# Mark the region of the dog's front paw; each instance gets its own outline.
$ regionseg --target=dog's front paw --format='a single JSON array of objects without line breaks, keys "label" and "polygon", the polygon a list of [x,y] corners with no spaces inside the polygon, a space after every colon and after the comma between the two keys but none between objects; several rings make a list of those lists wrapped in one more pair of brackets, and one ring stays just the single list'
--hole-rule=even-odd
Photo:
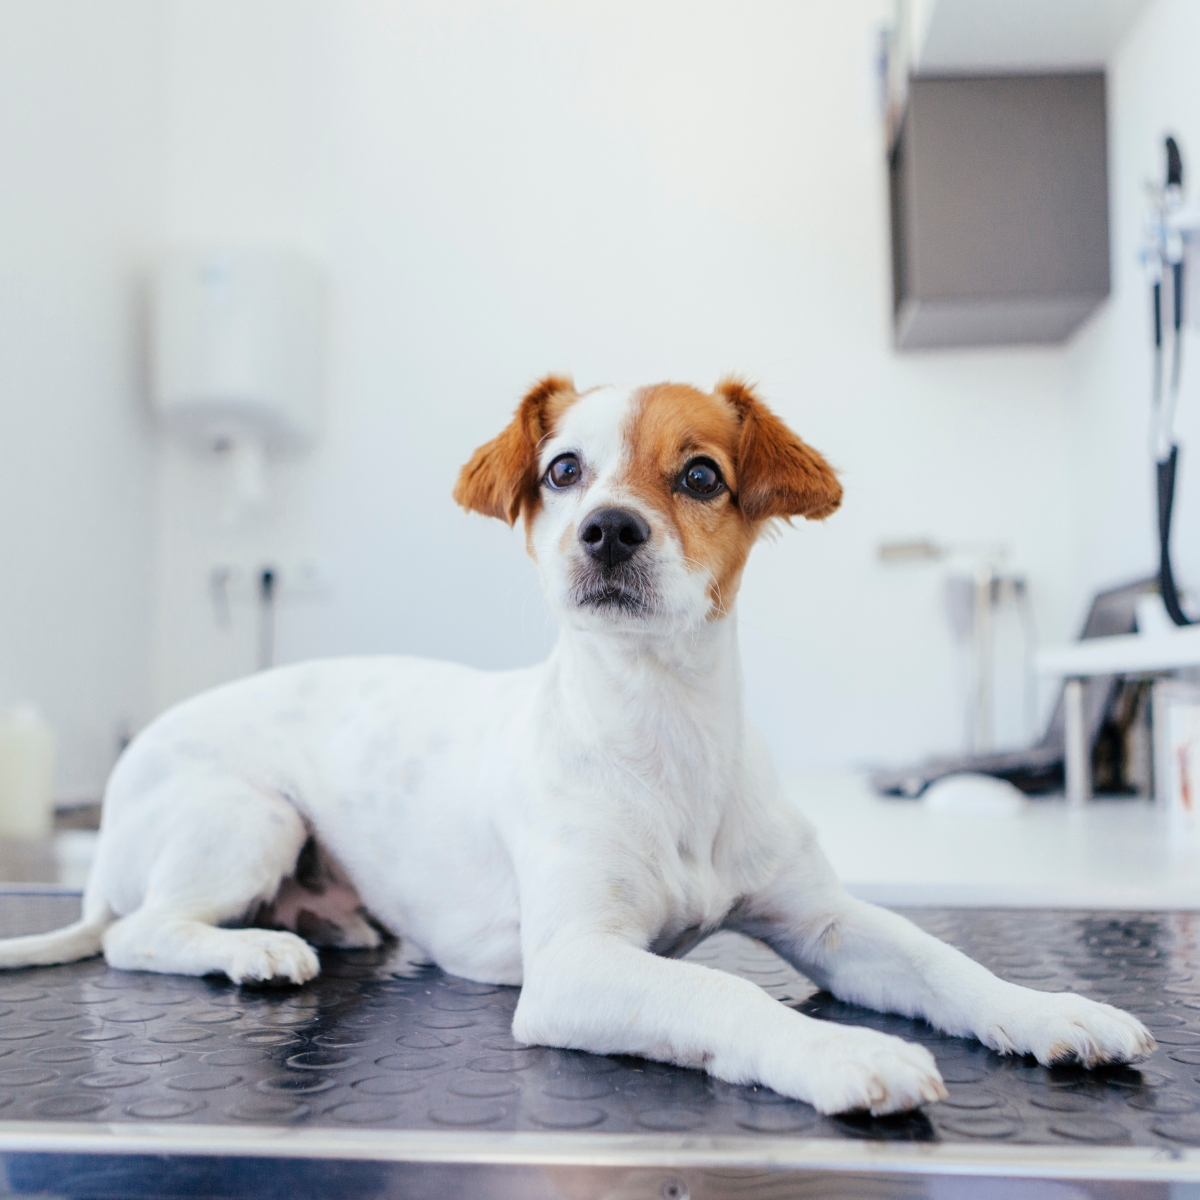
[{"label": "dog's front paw", "polygon": [[906,1111],[948,1096],[933,1056],[924,1047],[865,1028],[829,1025],[805,1041],[789,1064],[788,1078],[763,1080],[776,1090],[807,1102],[824,1114],[866,1110],[875,1115]]},{"label": "dog's front paw", "polygon": [[1136,1018],[1120,1009],[1070,993],[1042,993],[1020,988],[1020,993],[1010,1007],[997,1013],[977,1034],[982,1042],[1003,1054],[1033,1054],[1043,1066],[1073,1058],[1088,1068],[1107,1063],[1130,1063],[1148,1056],[1157,1047],[1154,1038]]}]

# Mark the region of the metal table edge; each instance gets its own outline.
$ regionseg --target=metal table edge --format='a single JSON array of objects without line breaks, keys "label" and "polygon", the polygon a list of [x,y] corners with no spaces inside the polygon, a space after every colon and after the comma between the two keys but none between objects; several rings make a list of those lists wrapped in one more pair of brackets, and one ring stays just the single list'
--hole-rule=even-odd
[{"label": "metal table edge", "polygon": [[840,1139],[670,1136],[555,1132],[389,1131],[199,1125],[95,1124],[29,1121],[0,1121],[0,1154],[178,1155],[245,1158],[328,1159],[401,1163],[648,1168],[717,1168],[792,1172],[817,1171],[990,1176],[1185,1183],[1200,1183],[1200,1150],[1150,1148],[940,1143],[895,1144]]},{"label": "metal table edge", "polygon": [[[0,897],[7,895],[25,895],[82,896],[82,889],[78,887],[54,883],[22,881],[16,882],[0,882]],[[6,969],[3,974],[10,973]]]}]

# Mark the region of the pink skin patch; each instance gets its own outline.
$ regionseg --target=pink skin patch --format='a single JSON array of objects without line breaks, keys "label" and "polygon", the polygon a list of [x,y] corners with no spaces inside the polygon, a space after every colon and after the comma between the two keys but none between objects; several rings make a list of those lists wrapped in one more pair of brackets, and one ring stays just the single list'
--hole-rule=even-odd
[{"label": "pink skin patch", "polygon": [[284,879],[273,899],[260,907],[250,922],[257,927],[289,931],[297,934],[313,945],[335,947],[360,946],[363,941],[364,912],[361,898],[336,863],[310,837],[298,856],[295,874]]}]

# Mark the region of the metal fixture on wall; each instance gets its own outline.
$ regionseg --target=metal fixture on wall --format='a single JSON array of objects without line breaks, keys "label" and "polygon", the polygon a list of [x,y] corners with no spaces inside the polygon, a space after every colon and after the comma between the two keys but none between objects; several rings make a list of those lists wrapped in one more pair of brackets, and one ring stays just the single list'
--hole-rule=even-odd
[{"label": "metal fixture on wall", "polygon": [[326,560],[311,557],[298,559],[288,558],[255,563],[219,563],[209,569],[207,579],[209,596],[216,627],[248,647],[250,627],[254,629],[254,669],[261,670],[275,666],[277,661],[277,625],[281,607],[294,611],[330,600],[334,592],[332,565]]},{"label": "metal fixture on wall", "polygon": [[1022,737],[1028,737],[1036,718],[1036,682],[1032,667],[1036,636],[1026,578],[1008,569],[1009,548],[999,544],[942,545],[927,539],[882,543],[879,548],[879,561],[890,564],[943,562],[960,564],[946,578],[945,595],[947,617],[958,640],[970,646],[970,675],[964,724],[968,750],[982,754],[997,748],[995,697],[998,671],[997,618],[1007,608],[1015,613],[1020,623],[1022,696],[1021,701]]},{"label": "metal fixture on wall", "polygon": [[278,571],[272,567],[264,566],[258,576],[258,630],[257,669],[261,671],[275,666],[275,636]]}]

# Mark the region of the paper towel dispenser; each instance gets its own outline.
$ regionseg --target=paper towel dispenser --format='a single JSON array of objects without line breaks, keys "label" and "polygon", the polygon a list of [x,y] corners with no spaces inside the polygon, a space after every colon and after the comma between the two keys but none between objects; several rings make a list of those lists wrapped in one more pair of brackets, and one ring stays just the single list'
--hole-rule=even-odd
[{"label": "paper towel dispenser", "polygon": [[324,376],[326,285],[320,269],[298,254],[262,248],[210,248],[172,251],[161,257],[152,277],[151,400],[163,425],[173,437],[201,451],[219,451],[229,463],[228,495],[221,511],[229,524],[267,499],[266,459],[311,447],[319,432]]},{"label": "paper towel dispenser", "polygon": [[1105,77],[1100,71],[1056,74],[915,76],[909,79],[905,109],[889,153],[895,343],[899,349],[1057,342],[1064,340],[1109,294],[1109,249]]},{"label": "paper towel dispenser", "polygon": [[217,449],[248,439],[269,453],[309,447],[318,433],[322,397],[326,291],[321,271],[299,254],[257,248],[175,250],[162,256],[152,280],[152,402],[169,432],[200,449]]}]

